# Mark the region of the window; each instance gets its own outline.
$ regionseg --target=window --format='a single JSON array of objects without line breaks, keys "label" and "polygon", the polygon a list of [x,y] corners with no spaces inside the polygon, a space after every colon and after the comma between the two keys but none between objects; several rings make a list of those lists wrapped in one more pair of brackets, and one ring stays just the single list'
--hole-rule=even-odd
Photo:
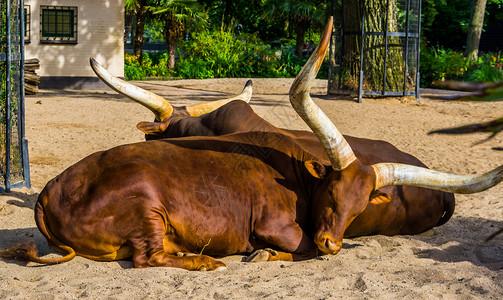
[{"label": "window", "polygon": [[55,6],[41,6],[41,36],[40,43],[77,43],[77,7]]},{"label": "window", "polygon": [[24,37],[25,43],[30,43],[31,41],[30,31],[31,29],[31,13],[30,6],[28,5],[24,5]]}]

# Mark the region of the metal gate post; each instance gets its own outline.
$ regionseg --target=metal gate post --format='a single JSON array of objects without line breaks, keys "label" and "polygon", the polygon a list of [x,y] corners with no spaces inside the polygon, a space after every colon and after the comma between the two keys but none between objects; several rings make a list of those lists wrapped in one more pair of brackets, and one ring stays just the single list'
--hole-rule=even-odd
[{"label": "metal gate post", "polygon": [[[0,187],[0,191],[10,192],[11,188],[24,187],[31,187],[28,150],[28,143],[25,137],[25,116],[24,69],[24,0],[2,0],[2,5],[6,5],[5,14],[5,37],[6,41],[5,46],[5,53],[0,53],[0,62],[5,68],[5,84],[1,84],[5,89],[4,118],[4,123],[0,125],[5,128],[5,144],[1,146],[5,148],[5,157],[1,158],[5,165],[3,172],[4,185]],[[13,129],[17,125],[17,138],[16,143],[13,143]],[[20,182],[12,182],[14,177],[17,181],[18,177],[23,177]]]}]

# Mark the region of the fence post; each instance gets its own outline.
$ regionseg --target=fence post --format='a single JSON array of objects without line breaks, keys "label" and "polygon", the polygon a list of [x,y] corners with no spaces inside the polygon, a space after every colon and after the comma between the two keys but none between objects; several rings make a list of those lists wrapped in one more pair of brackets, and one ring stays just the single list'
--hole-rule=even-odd
[{"label": "fence post", "polygon": [[[10,192],[11,188],[24,187],[31,187],[27,141],[25,137],[24,82],[24,0],[0,0],[0,5],[5,14],[0,19],[0,27],[2,35],[5,31],[5,36],[0,36],[5,43],[0,54],[0,64],[4,66],[5,74],[2,74],[2,88],[6,88],[0,92],[5,96],[0,99],[3,109],[3,114],[4,122],[1,124],[4,143],[0,148],[4,148],[2,155],[0,164],[2,167],[0,171],[4,180],[3,186],[0,186],[0,191]],[[13,135],[14,128],[17,128],[17,135]]]}]

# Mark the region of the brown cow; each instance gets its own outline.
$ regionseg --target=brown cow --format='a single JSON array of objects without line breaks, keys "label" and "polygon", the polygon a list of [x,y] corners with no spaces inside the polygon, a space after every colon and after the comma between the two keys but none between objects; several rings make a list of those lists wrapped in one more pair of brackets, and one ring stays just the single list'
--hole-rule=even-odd
[{"label": "brown cow", "polygon": [[114,260],[132,256],[134,267],[163,266],[179,267],[190,270],[213,270],[226,267],[223,263],[205,255],[177,256],[176,253],[196,253],[204,250],[204,254],[221,256],[239,253],[251,253],[247,261],[300,260],[314,257],[319,250],[329,255],[340,252],[344,230],[367,206],[369,201],[378,204],[390,201],[389,196],[378,189],[394,185],[413,185],[460,193],[473,193],[487,189],[503,180],[503,166],[481,175],[469,176],[456,176],[410,165],[393,163],[364,164],[356,156],[342,135],[310,98],[309,90],[324,55],[318,51],[308,62],[294,82],[290,99],[295,109],[313,130],[326,150],[329,162],[321,160],[284,134],[271,132],[248,132],[216,137],[190,137],[175,139],[163,139],[122,146],[93,154],[77,163],[49,182],[39,196],[35,209],[36,224],[53,248],[68,255],[55,259],[38,258],[35,245],[23,244],[2,253],[42,263],[57,263],[71,260],[76,254],[96,260]]},{"label": "brown cow", "polygon": [[[243,131],[248,131],[245,124],[248,124],[239,119],[239,109],[234,108],[244,106],[250,110],[252,109],[246,103],[250,101],[252,93],[252,81],[248,79],[242,92],[237,96],[226,99],[179,107],[174,107],[166,100],[160,96],[135,86],[114,76],[104,69],[94,58],[90,58],[90,64],[93,70],[101,80],[114,90],[149,108],[155,114],[155,122],[141,122],[136,126],[145,133],[147,140],[163,138],[200,135],[205,136],[219,135]],[[232,116],[236,118],[231,119],[226,116]]]},{"label": "brown cow", "polygon": [[[255,131],[278,132],[293,138],[300,145],[322,160],[329,160],[325,149],[313,132],[277,128],[257,115],[245,101],[231,101],[209,113],[191,117],[181,109],[175,109],[175,113],[170,114],[171,109],[165,110],[161,107],[171,107],[168,101],[159,96],[143,90],[119,79],[109,73],[95,61],[91,59],[91,66],[98,76],[115,90],[129,97],[151,109],[156,116],[166,116],[160,121],[139,123],[138,128],[145,132],[146,140],[190,136],[214,136],[238,132]],[[379,205],[370,204],[361,215],[357,217],[346,231],[345,236],[349,237],[373,234],[383,234],[387,235],[402,234],[416,234],[441,225],[448,221],[454,212],[454,195],[450,193],[412,186],[391,186],[381,189],[393,199],[390,203]],[[390,162],[401,163],[423,167],[427,166],[413,156],[403,152],[387,142],[383,141],[344,136],[359,160],[366,165],[370,165],[383,162]],[[330,29],[323,34],[326,42],[330,36]],[[131,95],[126,91],[135,91]],[[148,95],[143,98],[137,95]]]}]

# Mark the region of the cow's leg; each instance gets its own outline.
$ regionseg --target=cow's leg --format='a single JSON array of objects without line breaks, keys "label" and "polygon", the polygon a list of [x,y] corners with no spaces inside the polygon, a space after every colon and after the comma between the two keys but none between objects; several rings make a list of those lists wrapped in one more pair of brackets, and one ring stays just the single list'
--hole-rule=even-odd
[{"label": "cow's leg", "polygon": [[276,261],[280,260],[285,261],[297,261],[310,259],[317,256],[317,247],[313,240],[306,235],[297,223],[290,223],[286,225],[282,224],[276,220],[272,219],[272,221],[255,227],[255,237],[269,244],[276,246],[284,251],[277,251],[269,248],[256,250],[249,256],[245,258],[245,261],[251,262],[264,261]]},{"label": "cow's leg", "polygon": [[190,270],[196,270],[205,271],[226,269],[226,264],[206,255],[193,255],[177,256],[176,251],[171,253],[169,249],[164,249],[163,240],[165,237],[165,227],[164,222],[159,213],[146,213],[142,219],[143,223],[141,227],[134,237],[129,239],[129,243],[133,249],[133,266],[138,268],[147,267],[175,267]]},{"label": "cow's leg", "polygon": [[217,270],[222,270],[226,269],[226,265],[224,263],[217,260],[211,257],[204,255],[189,255],[180,257],[176,255],[168,254],[162,251],[150,255],[145,261],[141,254],[140,256],[134,255],[133,262],[135,267],[175,267],[184,269],[189,270],[206,271]]}]

